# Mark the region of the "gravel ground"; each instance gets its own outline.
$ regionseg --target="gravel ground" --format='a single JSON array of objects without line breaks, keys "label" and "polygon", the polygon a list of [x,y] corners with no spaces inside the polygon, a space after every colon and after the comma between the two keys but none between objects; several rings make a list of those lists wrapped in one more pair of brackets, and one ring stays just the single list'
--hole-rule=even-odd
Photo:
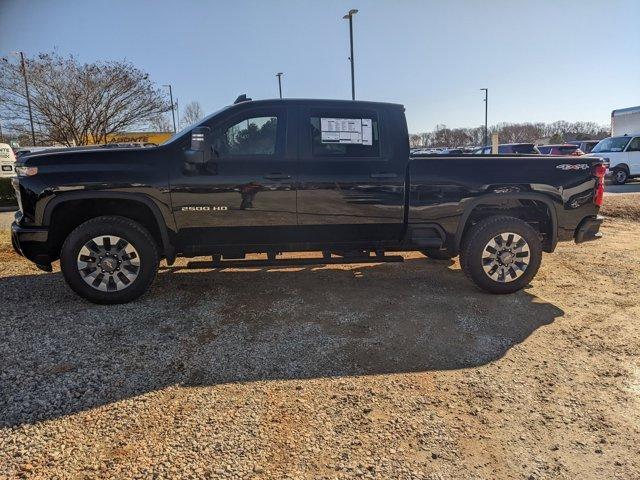
[{"label": "gravel ground", "polygon": [[[554,255],[545,255],[540,273],[528,289],[510,296],[484,295],[467,282],[456,263],[430,260],[408,253],[404,264],[200,271],[163,267],[150,293],[134,304],[97,307],[78,298],[66,287],[59,272],[44,274],[12,253],[7,234],[0,236],[0,292],[3,300],[0,327],[0,478],[421,478],[523,478],[640,479],[640,222],[613,217],[604,223],[605,240],[585,245],[562,244]],[[617,199],[606,198],[611,211]]]}]

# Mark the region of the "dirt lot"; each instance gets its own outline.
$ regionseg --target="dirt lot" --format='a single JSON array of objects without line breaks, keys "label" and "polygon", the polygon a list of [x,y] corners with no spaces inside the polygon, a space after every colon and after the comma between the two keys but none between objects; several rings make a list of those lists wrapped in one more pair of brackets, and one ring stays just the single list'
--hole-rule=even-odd
[{"label": "dirt lot", "polygon": [[432,261],[409,253],[404,264],[195,272],[178,268],[163,268],[151,292],[137,303],[108,307],[91,305],[79,299],[65,286],[60,273],[43,274],[12,253],[6,235],[0,237],[0,479],[21,476],[32,478],[353,478],[640,478],[640,224],[626,213],[640,198],[607,197],[606,239],[586,245],[562,244],[555,254],[545,256],[540,272],[529,289],[507,297],[483,294],[466,281],[457,263]]}]

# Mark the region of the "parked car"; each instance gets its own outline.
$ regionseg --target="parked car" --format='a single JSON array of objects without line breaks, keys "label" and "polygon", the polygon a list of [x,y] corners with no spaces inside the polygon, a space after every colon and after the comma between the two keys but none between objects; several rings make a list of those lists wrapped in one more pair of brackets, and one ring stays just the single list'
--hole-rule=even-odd
[{"label": "parked car", "polygon": [[535,146],[541,154],[550,155],[570,155],[579,156],[584,154],[577,145],[571,144],[561,144],[557,145],[541,145]]},{"label": "parked car", "polygon": [[418,156],[439,155],[461,155],[464,153],[462,149],[446,148],[440,148],[438,149],[426,149],[418,152],[414,152],[412,156]]},{"label": "parked car", "polygon": [[575,145],[585,154],[590,153],[595,146],[600,141],[598,140],[579,140],[575,141],[571,141],[567,142],[567,143]]},{"label": "parked car", "polygon": [[609,163],[609,174],[615,184],[624,184],[631,178],[640,176],[640,133],[635,135],[611,137],[601,140],[593,149],[589,156],[595,156],[605,158]]},{"label": "parked car", "polygon": [[4,143],[0,143],[0,178],[4,178],[13,177],[15,174],[15,163],[16,159],[13,151],[10,145]]},{"label": "parked car", "polygon": [[[404,260],[387,252],[414,250],[440,260],[460,255],[462,269],[477,286],[492,293],[512,293],[529,284],[540,266],[543,251],[553,252],[559,240],[581,242],[598,239],[602,218],[597,215],[603,199],[605,165],[601,158],[535,156],[448,156],[410,157],[404,106],[395,104],[353,101],[291,99],[252,101],[241,96],[233,105],[224,108],[155,148],[83,149],[35,153],[20,157],[14,181],[20,208],[11,227],[13,248],[47,272],[58,258],[64,278],[73,290],[90,301],[109,304],[131,301],[143,294],[152,283],[161,258],[171,265],[177,257],[212,256],[212,261],[189,262],[186,268],[209,268],[238,263],[247,253],[266,253],[267,260],[249,262],[270,265],[345,263],[377,263]],[[279,252],[322,251],[322,258],[278,259]]]},{"label": "parked car", "polygon": [[463,155],[464,153],[462,149],[458,148],[446,148],[436,153],[442,155]]},{"label": "parked car", "polygon": [[[533,143],[512,143],[510,144],[500,144],[498,148],[498,154],[538,154],[540,153],[537,149]],[[473,154],[478,155],[486,155],[491,154],[492,148],[491,146],[486,146],[480,148],[473,152]]]}]

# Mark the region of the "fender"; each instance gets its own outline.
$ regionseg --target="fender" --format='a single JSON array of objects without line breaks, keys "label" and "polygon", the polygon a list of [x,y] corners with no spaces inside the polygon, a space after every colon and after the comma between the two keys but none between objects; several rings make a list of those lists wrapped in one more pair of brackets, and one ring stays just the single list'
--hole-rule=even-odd
[{"label": "fender", "polygon": [[541,202],[545,204],[550,212],[551,220],[551,246],[550,251],[555,250],[558,240],[557,223],[558,225],[557,212],[553,200],[545,195],[538,193],[514,192],[515,193],[495,194],[488,194],[472,199],[466,207],[461,216],[458,225],[454,241],[455,251],[459,251],[463,233],[469,217],[476,206],[481,204],[498,205],[505,200],[533,200]]},{"label": "fender", "polygon": [[173,217],[169,216],[168,220],[161,212],[158,206],[151,198],[146,195],[127,192],[91,192],[83,191],[81,192],[68,192],[57,195],[49,201],[45,207],[42,217],[41,225],[48,226],[55,207],[65,202],[74,200],[97,199],[119,199],[135,201],[143,204],[149,208],[153,214],[159,229],[161,237],[163,250],[168,264],[172,264],[175,260],[176,255],[176,251],[169,238],[168,229],[170,228],[175,232],[176,230]]},{"label": "fender", "polygon": [[611,170],[616,169],[623,169],[627,171],[627,174],[631,175],[630,174],[630,168],[627,163],[616,163],[618,164],[610,165],[609,169]]}]

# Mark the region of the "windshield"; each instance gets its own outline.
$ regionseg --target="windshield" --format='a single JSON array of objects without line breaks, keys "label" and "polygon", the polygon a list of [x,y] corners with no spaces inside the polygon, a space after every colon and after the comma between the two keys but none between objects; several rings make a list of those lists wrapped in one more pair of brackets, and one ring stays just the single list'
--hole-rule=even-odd
[{"label": "windshield", "polygon": [[629,142],[632,137],[612,137],[601,140],[591,151],[591,153],[622,152],[625,148]]},{"label": "windshield", "polygon": [[190,131],[197,126],[203,125],[205,123],[209,121],[209,120],[225,110],[232,106],[226,106],[211,114],[205,117],[201,120],[186,127],[176,133],[169,138],[164,142],[160,145],[165,145],[171,143],[180,138],[185,134]]}]

